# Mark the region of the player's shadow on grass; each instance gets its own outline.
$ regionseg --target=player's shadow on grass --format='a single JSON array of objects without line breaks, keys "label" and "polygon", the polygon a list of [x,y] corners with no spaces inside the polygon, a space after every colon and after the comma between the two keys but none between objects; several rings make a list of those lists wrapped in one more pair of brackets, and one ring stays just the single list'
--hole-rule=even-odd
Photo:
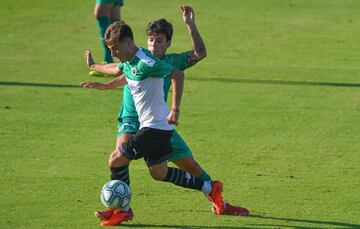
[{"label": "player's shadow on grass", "polygon": [[[360,228],[360,224],[354,224],[332,221],[311,220],[303,219],[299,219],[276,217],[270,217],[258,215],[250,215],[249,218],[253,218],[261,220],[270,220],[283,221],[278,224],[273,222],[268,224],[267,223],[249,224],[246,223],[246,217],[241,217],[242,221],[245,225],[240,227],[232,226],[202,226],[180,225],[168,225],[162,224],[158,225],[154,224],[130,224],[122,225],[131,228],[168,228],[191,229],[233,229],[268,228],[287,228],[308,229],[312,229],[316,228],[319,229],[333,227],[340,227],[344,229],[356,229]],[[302,226],[294,225],[294,223],[312,224],[308,226]],[[231,216],[224,216],[227,217],[233,217]]]},{"label": "player's shadow on grass", "polygon": [[347,223],[332,221],[317,220],[297,219],[290,218],[274,217],[270,217],[258,215],[250,215],[249,217],[253,218],[274,220],[283,221],[287,223],[300,223],[313,224],[310,226],[303,226],[287,225],[283,223],[281,224],[273,224],[275,223],[269,224],[264,223],[262,224],[250,224],[250,225],[258,227],[276,227],[281,228],[294,227],[298,229],[322,228],[327,228],[336,226],[345,229],[358,229],[360,228],[360,224],[355,224]]},{"label": "player's shadow on grass", "polygon": [[261,84],[268,84],[279,85],[308,86],[322,86],[341,87],[360,87],[360,83],[346,83],[326,82],[304,81],[298,81],[276,80],[272,80],[250,79],[245,79],[227,78],[203,77],[205,78],[199,77],[186,77],[186,80],[197,81],[206,82],[206,81],[210,82],[214,81],[214,82],[235,83],[240,83]]},{"label": "player's shadow on grass", "polygon": [[167,225],[161,224],[163,225],[145,224],[131,224],[125,225],[126,224],[122,225],[131,228],[166,228],[191,229],[251,229],[255,228],[253,226],[249,227],[245,227],[227,226],[198,226],[180,225]]},{"label": "player's shadow on grass", "polygon": [[[271,80],[249,79],[223,78],[208,77],[204,78],[198,77],[186,77],[186,80],[205,82],[213,82],[236,83],[240,83],[263,84],[283,85],[312,86],[321,86],[344,87],[360,87],[360,83],[346,83],[324,82],[302,81],[297,81],[275,80]],[[42,83],[20,82],[12,82],[0,81],[0,86],[19,86],[42,87],[65,88],[83,88],[79,85],[59,84]]]}]

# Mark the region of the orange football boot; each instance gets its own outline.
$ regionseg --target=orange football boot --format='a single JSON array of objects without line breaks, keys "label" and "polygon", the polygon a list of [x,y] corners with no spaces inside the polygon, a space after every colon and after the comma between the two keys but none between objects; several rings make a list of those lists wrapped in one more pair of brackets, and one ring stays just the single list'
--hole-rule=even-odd
[{"label": "orange football boot", "polygon": [[109,219],[103,221],[100,225],[103,226],[114,226],[119,225],[123,222],[125,222],[133,219],[134,215],[131,208],[127,211],[117,210],[115,210]]},{"label": "orange football boot", "polygon": [[[243,207],[237,206],[232,205],[228,203],[225,203],[223,211],[222,210],[221,215],[225,215],[242,216],[248,216],[249,214],[249,210]],[[211,211],[215,214],[217,214],[216,207],[214,206],[213,205]]]},{"label": "orange football boot", "polygon": [[111,216],[115,210],[116,209],[107,209],[103,211],[95,211],[95,217],[99,219],[100,220],[108,220]]},{"label": "orange football boot", "polygon": [[216,213],[219,215],[220,215],[223,210],[224,206],[224,202],[222,196],[223,187],[223,183],[219,181],[213,181],[211,185],[212,185],[212,189],[211,193],[207,196],[208,198],[212,203],[215,208]]}]

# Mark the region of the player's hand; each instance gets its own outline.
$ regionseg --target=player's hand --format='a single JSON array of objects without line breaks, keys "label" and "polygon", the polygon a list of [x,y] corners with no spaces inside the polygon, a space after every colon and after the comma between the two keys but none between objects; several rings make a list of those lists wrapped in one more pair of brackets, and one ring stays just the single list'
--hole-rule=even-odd
[{"label": "player's hand", "polygon": [[180,113],[177,109],[177,111],[173,110],[171,110],[167,118],[167,120],[169,124],[178,125],[179,123],[178,121]]},{"label": "player's hand", "polygon": [[195,23],[195,14],[193,8],[188,5],[183,5],[180,7],[183,14],[183,19],[186,24],[191,24]]},{"label": "player's hand", "polygon": [[91,66],[95,64],[94,60],[90,51],[85,51],[84,55],[86,59],[88,67],[90,68]]},{"label": "player's hand", "polygon": [[101,83],[88,81],[89,82],[81,82],[80,85],[84,88],[95,88],[101,90],[105,90],[107,89],[106,85],[105,85]]}]

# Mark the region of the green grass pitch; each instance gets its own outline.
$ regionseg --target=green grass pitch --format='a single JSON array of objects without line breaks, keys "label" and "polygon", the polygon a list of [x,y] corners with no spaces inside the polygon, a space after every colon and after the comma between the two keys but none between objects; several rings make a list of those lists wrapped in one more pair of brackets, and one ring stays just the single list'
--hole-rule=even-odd
[{"label": "green grass pitch", "polygon": [[[248,207],[251,211],[251,217],[214,216],[210,212],[210,205],[202,194],[151,180],[143,160],[135,161],[130,168],[133,208],[135,216],[132,222],[124,223],[120,228],[175,228],[198,229],[273,228],[360,228],[360,50],[359,46],[360,2],[356,0],[227,0],[221,1],[183,0],[126,0],[121,15],[133,28],[137,45],[146,46],[145,25],[151,20],[163,17],[173,22],[175,32],[170,52],[179,52],[192,48],[178,6],[188,3],[195,8],[197,24],[206,44],[208,56],[205,60],[186,72],[186,77],[179,131],[192,149],[196,158],[212,177],[224,181],[224,197],[230,202]],[[81,81],[92,80],[104,82],[111,78],[93,78],[89,76],[82,53],[88,49],[92,51],[96,60],[101,61],[102,52],[98,36],[97,25],[92,13],[94,1],[24,1],[1,0],[0,7],[0,131],[0,229],[79,228],[100,228],[98,220],[94,218],[93,211],[102,208],[99,196],[100,189],[109,178],[107,159],[115,144],[116,118],[121,100],[122,89],[103,92],[77,87]]]}]

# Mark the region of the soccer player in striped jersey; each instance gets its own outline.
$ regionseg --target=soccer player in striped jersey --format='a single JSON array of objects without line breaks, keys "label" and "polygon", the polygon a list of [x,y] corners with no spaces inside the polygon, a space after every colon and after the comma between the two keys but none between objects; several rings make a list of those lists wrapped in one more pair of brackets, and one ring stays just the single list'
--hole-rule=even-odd
[{"label": "soccer player in striped jersey", "polygon": [[[164,19],[156,20],[150,23],[147,28],[148,42],[148,49],[156,56],[173,65],[180,70],[184,70],[192,66],[202,59],[206,56],[206,51],[205,46],[195,24],[195,17],[193,9],[189,6],[182,6],[181,9],[183,13],[183,19],[188,29],[192,41],[193,49],[189,51],[178,54],[165,54],[167,49],[171,46],[172,30],[172,25]],[[170,160],[176,164],[177,166],[206,181],[211,180],[210,176],[199,166],[192,156],[192,152],[181,137],[175,131],[171,139],[174,155]],[[139,123],[137,119],[137,115],[131,95],[129,90],[127,90],[125,85],[122,108],[119,114],[119,130],[118,134],[117,147],[129,138],[132,134],[138,130]],[[223,210],[219,213],[216,212],[216,208],[212,207],[213,212],[217,214],[238,215],[249,215],[247,209],[225,203]],[[120,76],[118,78],[105,84],[94,82],[90,82],[82,83],[86,87],[92,87],[104,90],[116,87],[122,84]],[[96,211],[97,218],[106,219],[112,215],[112,210],[106,211]],[[169,79],[164,79],[164,90],[166,99],[171,82]],[[116,156],[111,158],[116,160]]]},{"label": "soccer player in striped jersey", "polygon": [[[178,122],[180,111],[180,104],[182,95],[183,87],[184,74],[173,66],[155,57],[146,49],[139,48],[135,45],[131,28],[126,24],[122,22],[114,22],[107,30],[105,34],[105,39],[111,51],[113,57],[117,58],[122,62],[115,68],[104,65],[95,64],[87,51],[88,64],[91,69],[110,75],[118,75],[123,73],[129,86],[139,118],[140,126],[140,130],[133,135],[117,149],[111,155],[117,155],[116,161],[118,166],[111,168],[111,178],[114,180],[121,180],[128,183],[129,174],[127,166],[133,160],[144,158],[150,173],[154,179],[159,181],[170,182],[178,186],[195,190],[202,191],[212,202],[219,214],[223,210],[224,204],[221,194],[222,190],[222,183],[219,181],[204,181],[180,169],[167,166],[167,160],[171,158],[173,154],[170,139],[173,133],[174,127]],[[132,219],[133,215],[132,210],[127,211],[115,210],[110,217],[101,223],[102,226],[112,226],[121,224],[121,222]],[[171,79],[173,92],[172,101],[172,107],[169,112],[165,99],[163,89],[165,77]]]}]

